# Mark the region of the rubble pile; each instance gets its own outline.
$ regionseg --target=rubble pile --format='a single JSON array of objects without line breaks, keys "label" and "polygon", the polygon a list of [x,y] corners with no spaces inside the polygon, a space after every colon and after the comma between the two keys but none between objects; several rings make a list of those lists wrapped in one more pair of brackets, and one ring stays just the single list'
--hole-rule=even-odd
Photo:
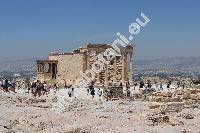
[{"label": "rubble pile", "polygon": [[188,127],[185,125],[191,124],[193,120],[194,121],[199,121],[198,115],[200,114],[200,89],[189,89],[185,90],[176,90],[173,92],[169,92],[165,91],[161,92],[154,92],[150,94],[146,95],[146,101],[150,101],[148,103],[149,110],[150,109],[146,118],[147,124],[148,126],[153,127],[167,126],[178,127],[181,129],[181,132],[199,132],[200,130],[195,131],[185,127]]},{"label": "rubble pile", "polygon": [[[154,92],[146,96],[146,100],[148,100],[150,102],[168,103],[171,102],[183,102],[185,106],[186,107],[190,106],[191,107],[196,104],[200,104],[200,89],[190,89],[186,90],[177,90],[173,92]],[[135,96],[136,98],[140,98],[143,96],[138,94],[139,95]]]}]

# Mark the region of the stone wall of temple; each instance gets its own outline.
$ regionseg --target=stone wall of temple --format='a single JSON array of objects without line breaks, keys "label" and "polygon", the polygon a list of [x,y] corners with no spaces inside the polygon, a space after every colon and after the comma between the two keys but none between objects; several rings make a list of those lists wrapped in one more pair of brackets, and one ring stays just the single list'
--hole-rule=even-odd
[{"label": "stone wall of temple", "polygon": [[[96,62],[96,57],[98,54],[102,54],[106,49],[112,47],[110,46],[105,44],[101,45],[100,44],[96,45],[89,44],[82,48],[77,49],[70,53],[50,53],[49,56],[48,60],[41,61],[38,63],[58,62],[56,64],[56,76],[55,81],[62,86],[63,85],[65,84],[65,81],[70,84],[73,84],[81,75],[80,76],[80,71],[90,70],[92,66],[93,63]],[[101,84],[108,85],[109,82],[118,83],[122,82],[124,83],[132,79],[132,69],[130,64],[131,62],[131,56],[133,52],[133,47],[127,47],[122,51],[122,55],[117,56],[113,61],[110,61],[110,63],[104,67],[103,71],[96,75],[96,79],[94,80],[96,84]],[[50,80],[53,74],[51,73],[40,72],[38,70],[38,77],[39,79]],[[46,75],[43,77],[43,73]]]},{"label": "stone wall of temple", "polygon": [[64,84],[64,80],[65,80],[69,83],[74,83],[76,79],[78,79],[80,76],[80,71],[83,71],[83,54],[62,54],[64,55],[59,55],[58,58],[57,78],[57,82],[62,83],[60,84]]},{"label": "stone wall of temple", "polygon": [[42,82],[46,81],[45,80],[45,78],[44,74],[40,73],[38,73],[37,76],[38,80]]}]

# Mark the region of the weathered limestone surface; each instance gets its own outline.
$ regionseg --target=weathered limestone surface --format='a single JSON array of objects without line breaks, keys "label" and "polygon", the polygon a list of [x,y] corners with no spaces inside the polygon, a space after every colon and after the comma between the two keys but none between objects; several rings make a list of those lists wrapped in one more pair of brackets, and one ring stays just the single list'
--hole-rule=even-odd
[{"label": "weathered limestone surface", "polygon": [[72,54],[70,55],[59,55],[58,60],[58,74],[57,72],[58,77],[57,78],[58,82],[64,83],[63,82],[63,81],[68,80],[69,84],[70,83],[76,82],[74,81],[80,77],[80,71],[83,71],[83,55],[81,54]]},{"label": "weathered limestone surface", "polygon": [[53,54],[52,52],[50,55],[49,53],[49,60],[58,60],[59,54],[57,53]]}]

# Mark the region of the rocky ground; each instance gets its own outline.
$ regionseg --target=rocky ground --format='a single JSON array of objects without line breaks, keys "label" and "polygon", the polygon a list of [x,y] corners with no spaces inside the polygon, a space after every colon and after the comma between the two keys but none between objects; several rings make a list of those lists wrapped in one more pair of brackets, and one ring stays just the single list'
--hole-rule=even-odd
[{"label": "rocky ground", "polygon": [[156,133],[171,133],[175,132],[180,133],[200,133],[200,110],[199,106],[184,108],[176,112],[162,111],[159,109],[153,108],[151,107],[156,105],[151,102],[138,100],[132,101],[121,100],[105,102],[105,100],[99,101],[98,99],[92,100],[89,98],[80,97],[78,98],[68,98],[64,90],[59,90],[56,94],[52,94],[48,96],[43,96],[39,98],[36,98],[28,94],[22,93],[16,93],[18,94],[0,92],[0,132],[5,133],[13,133],[17,132],[22,133],[77,133],[85,132],[98,133],[137,133],[135,132],[141,133],[145,132]]}]

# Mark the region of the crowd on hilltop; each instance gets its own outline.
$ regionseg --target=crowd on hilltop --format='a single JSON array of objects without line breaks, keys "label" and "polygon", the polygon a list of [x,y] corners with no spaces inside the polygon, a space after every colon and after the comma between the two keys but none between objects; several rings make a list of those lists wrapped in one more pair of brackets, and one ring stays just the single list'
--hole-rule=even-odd
[{"label": "crowd on hilltop", "polygon": [[[169,89],[177,89],[181,88],[184,89],[190,87],[192,87],[193,82],[192,84],[192,82],[188,82],[188,83],[184,81],[174,80],[167,80],[163,82],[164,81],[156,82],[158,81],[152,82],[151,80],[147,80],[147,82],[145,82],[141,80],[140,82],[139,80],[139,89],[145,88],[146,89],[151,89],[154,84],[154,89],[158,90],[162,90],[164,89],[164,85],[166,85],[166,88]],[[138,83],[136,82],[134,86],[137,86]],[[173,81],[173,85],[172,87],[172,83]]]},{"label": "crowd on hilltop", "polygon": [[[6,80],[0,80],[0,90],[3,90],[5,92],[12,92],[17,93],[16,89],[17,90],[21,89],[23,88],[23,89],[27,89],[27,92],[25,93],[31,94],[35,96],[40,96],[46,94],[47,96],[50,92],[50,90],[58,90],[58,88],[56,84],[52,85],[48,84],[47,86],[46,82],[42,83],[40,81],[32,82],[28,81],[30,80],[26,80],[24,84],[18,84],[18,82],[14,80],[10,81],[12,80],[4,79]],[[24,88],[21,86],[23,85],[25,86]]]},{"label": "crowd on hilltop", "polygon": [[[168,90],[172,89],[176,89],[180,88],[184,89],[192,86],[192,84],[200,84],[200,80],[195,80],[193,79],[189,80],[185,80],[170,79],[163,81],[161,80],[157,81],[151,80],[141,80],[136,82],[132,82],[131,85],[128,81],[124,84],[121,82],[117,84],[113,85],[113,83],[109,83],[108,87],[106,90],[104,86],[98,87],[95,89],[94,83],[89,84],[86,88],[85,93],[86,91],[87,95],[91,95],[91,97],[93,100],[96,94],[99,98],[100,101],[103,95],[108,99],[106,100],[110,100],[113,98],[117,95],[119,96],[118,91],[121,90],[124,92],[126,98],[129,98],[131,95],[131,89],[136,90],[138,87],[140,91],[141,89],[143,93],[148,93],[152,91],[161,91],[165,88],[169,89]],[[5,92],[12,92],[16,93],[17,91],[15,90],[25,89],[26,93],[30,94],[36,97],[37,96],[47,95],[47,96],[51,93],[57,94],[55,93],[61,88],[56,85],[58,84],[52,84],[44,82],[40,82],[39,80],[32,82],[30,80],[26,80],[23,83],[24,86],[22,88],[22,84],[18,84],[18,82],[14,80],[10,80],[4,79],[6,80],[0,80],[0,90],[2,90]],[[65,83],[64,88],[68,91],[66,95],[68,95],[68,97],[75,97],[75,91],[73,86],[71,85],[67,85],[65,81]]]},{"label": "crowd on hilltop", "polygon": [[16,83],[13,79],[13,81],[5,79],[6,80],[0,80],[0,87],[3,91],[8,92],[12,91],[16,93],[16,89],[15,91],[16,85]]}]

